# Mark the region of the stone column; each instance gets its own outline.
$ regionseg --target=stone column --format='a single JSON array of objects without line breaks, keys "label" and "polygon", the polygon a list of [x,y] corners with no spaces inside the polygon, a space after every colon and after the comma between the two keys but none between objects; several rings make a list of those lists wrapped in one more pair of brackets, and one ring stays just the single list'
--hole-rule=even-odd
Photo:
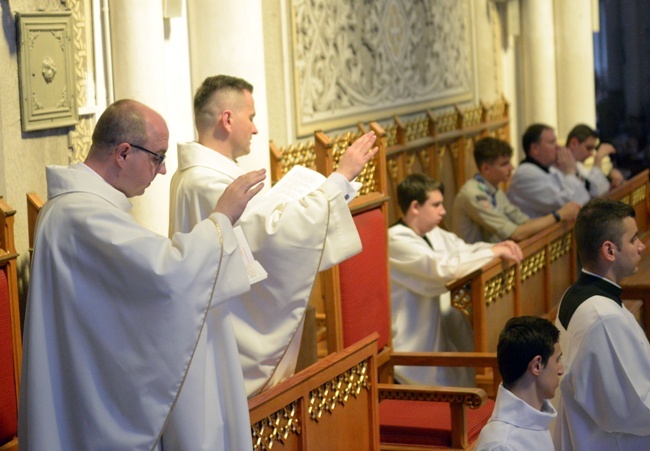
[{"label": "stone column", "polygon": [[595,127],[596,123],[594,66],[592,8],[592,0],[554,0],[556,30],[557,82],[558,125],[557,133],[559,142],[564,142],[568,133],[575,124],[582,123]]},{"label": "stone column", "polygon": [[[153,108],[165,117],[166,98],[165,93],[165,78],[164,37],[162,3],[160,0],[109,0],[111,32],[111,42],[115,99],[130,98],[137,100]],[[143,196],[132,199],[134,205],[133,214],[139,223],[163,235],[167,236],[169,207],[169,175],[165,176],[158,175]]]},{"label": "stone column", "polygon": [[552,0],[526,0],[521,2],[521,19],[523,74],[522,83],[524,96],[522,130],[532,123],[541,122],[557,128],[558,121],[557,108],[556,58],[555,51],[555,37]]},{"label": "stone column", "polygon": [[187,7],[191,68],[192,90],[193,94],[207,76],[225,74],[241,77],[253,84],[256,113],[255,122],[259,133],[253,140],[250,155],[239,160],[240,165],[246,170],[270,168],[267,101],[265,75],[262,11],[261,0],[243,0],[235,1],[213,0],[187,0]]}]

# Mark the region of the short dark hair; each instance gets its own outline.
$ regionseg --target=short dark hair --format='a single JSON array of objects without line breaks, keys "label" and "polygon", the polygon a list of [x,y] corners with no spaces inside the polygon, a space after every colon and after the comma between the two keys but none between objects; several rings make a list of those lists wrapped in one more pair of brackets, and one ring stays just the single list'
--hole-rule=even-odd
[{"label": "short dark hair", "polygon": [[206,78],[196,92],[194,98],[194,112],[196,121],[201,120],[201,113],[210,100],[212,96],[215,92],[240,92],[249,91],[252,95],[253,91],[253,85],[244,79],[227,75],[217,75]]},{"label": "short dark hair", "polygon": [[504,388],[510,388],[527,370],[530,361],[537,356],[541,356],[543,366],[545,366],[555,350],[554,348],[559,339],[559,329],[546,319],[534,316],[521,316],[512,318],[508,321],[500,334],[497,349],[497,358],[499,370],[503,379]]},{"label": "short dark hair", "polygon": [[476,165],[479,170],[482,164],[485,163],[491,164],[501,157],[506,156],[509,158],[513,156],[513,150],[509,143],[503,140],[491,137],[485,137],[476,142],[474,149],[474,157]]},{"label": "short dark hair", "polygon": [[147,142],[147,125],[145,116],[140,103],[130,99],[121,99],[108,106],[96,123],[92,136],[92,146],[95,150],[112,148],[122,142],[137,143],[143,143]]},{"label": "short dark hair", "polygon": [[598,132],[585,124],[578,124],[570,131],[567,137],[566,142],[567,147],[572,138],[577,138],[578,142],[582,143],[590,137],[597,139],[599,138]]},{"label": "short dark hair", "polygon": [[545,124],[537,123],[529,126],[524,133],[522,137],[522,143],[525,154],[528,156],[533,143],[539,143],[542,133],[546,130],[553,130],[553,128]]},{"label": "short dark hair", "polygon": [[429,193],[438,190],[444,195],[444,186],[441,182],[434,179],[428,175],[421,173],[413,173],[400,182],[397,188],[397,197],[398,203],[403,214],[406,214],[413,200],[415,200],[420,204],[424,204],[428,197]]},{"label": "short dark hair", "polygon": [[600,248],[605,241],[612,241],[620,250],[622,243],[622,236],[624,232],[623,220],[628,217],[635,218],[635,211],[633,207],[622,202],[599,198],[594,198],[585,204],[579,211],[574,229],[577,248],[582,263],[593,264],[598,261]]}]

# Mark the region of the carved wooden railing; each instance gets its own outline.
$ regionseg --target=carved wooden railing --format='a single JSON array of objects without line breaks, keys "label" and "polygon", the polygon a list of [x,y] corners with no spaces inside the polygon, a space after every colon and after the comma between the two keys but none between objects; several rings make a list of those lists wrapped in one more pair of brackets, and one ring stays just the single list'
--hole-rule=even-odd
[{"label": "carved wooden railing", "polygon": [[277,450],[348,449],[379,450],[378,398],[376,368],[377,338],[376,334],[342,351],[334,353],[249,401],[249,406],[253,447],[255,451]]},{"label": "carved wooden railing", "polygon": [[[457,191],[476,170],[473,155],[473,145],[479,139],[486,136],[493,136],[509,141],[509,128],[508,105],[505,99],[500,99],[490,105],[482,104],[473,107],[461,108],[457,106],[451,111],[435,114],[429,111],[414,116],[406,120],[396,117],[393,124],[381,124],[386,131],[387,141],[387,162],[389,195],[396,200],[396,187],[409,174],[416,172],[426,173],[445,184],[445,205],[449,211]],[[391,201],[389,207],[389,217],[391,225],[401,216],[395,201]]]},{"label": "carved wooden railing", "polygon": [[[451,293],[453,305],[470,317],[474,328],[476,351],[495,351],[498,338],[498,334],[507,320],[513,316],[532,315],[554,317],[556,308],[564,292],[577,278],[577,258],[572,223],[559,223],[520,243],[525,258],[521,264],[515,264],[496,259],[466,277],[450,282],[447,286]],[[638,227],[641,235],[646,235],[650,232],[648,188],[649,171],[645,170],[618,188],[609,192],[605,197],[626,202],[635,208]]]}]

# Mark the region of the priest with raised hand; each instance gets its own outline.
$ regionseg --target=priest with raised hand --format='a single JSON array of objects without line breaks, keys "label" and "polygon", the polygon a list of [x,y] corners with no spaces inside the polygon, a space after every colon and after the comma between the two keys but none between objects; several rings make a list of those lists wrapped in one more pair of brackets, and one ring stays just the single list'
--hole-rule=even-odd
[{"label": "priest with raised hand", "polygon": [[[88,157],[84,162],[65,167],[47,167],[48,199],[38,218],[25,323],[19,417],[20,450],[161,450],[161,435],[182,387],[208,313],[229,298],[249,290],[249,283],[232,224],[237,221],[249,200],[260,191],[265,171],[250,172],[231,184],[207,217],[186,234],[175,234],[171,240],[140,226],[130,214],[130,197],[141,195],[158,173],[166,174],[165,159],[169,133],[164,119],[152,109],[134,100],[120,100],[108,107],[96,124]],[[221,432],[222,444],[218,449],[246,449],[251,447],[247,410],[211,418],[211,426]],[[217,380],[214,389],[246,402],[243,392],[232,392],[231,380]]]},{"label": "priest with raised hand", "polygon": [[[374,133],[368,133],[357,140],[343,155],[336,170],[317,188],[297,200],[285,201],[268,192],[246,209],[239,222],[254,257],[268,273],[268,278],[252,285],[250,293],[245,293],[210,313],[200,348],[202,359],[195,358],[165,436],[166,443],[173,443],[181,449],[210,449],[210,440],[219,440],[210,430],[210,424],[197,424],[197,412],[211,411],[215,405],[209,398],[201,397],[215,382],[214,373],[237,366],[243,371],[246,393],[250,397],[292,375],[295,370],[306,308],[317,273],[360,252],[361,244],[347,204],[357,195],[351,183],[377,151]],[[258,132],[254,124],[255,110],[251,84],[240,78],[224,75],[206,78],[195,94],[194,109],[198,141],[179,144],[179,168],[172,178],[170,209],[170,234],[190,229],[209,214],[209,205],[221,197],[225,189],[243,172],[236,159],[249,154],[252,136]],[[211,337],[217,330],[232,329],[232,342],[217,344]],[[199,432],[193,437],[186,433],[188,424],[193,424]],[[206,442],[199,444],[193,438],[197,436],[208,437]]]}]

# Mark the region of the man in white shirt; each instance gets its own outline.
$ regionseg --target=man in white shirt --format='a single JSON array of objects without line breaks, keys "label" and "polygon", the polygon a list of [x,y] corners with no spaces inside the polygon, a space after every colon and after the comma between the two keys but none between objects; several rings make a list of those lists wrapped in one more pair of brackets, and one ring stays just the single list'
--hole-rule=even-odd
[{"label": "man in white shirt", "polygon": [[[264,194],[246,209],[239,222],[254,256],[268,272],[268,278],[252,285],[250,291],[211,311],[206,323],[205,336],[201,340],[189,374],[165,434],[165,443],[173,443],[176,448],[189,450],[212,449],[210,444],[218,439],[210,425],[196,422],[197,412],[211,411],[214,404],[205,394],[215,382],[214,373],[238,366],[243,371],[246,394],[250,397],[287,378],[294,372],[304,321],[304,314],[316,276],[320,272],[359,252],[361,243],[347,203],[355,197],[356,191],[350,183],[377,152],[374,133],[369,133],[357,140],[342,156],[334,173],[317,189],[298,200],[286,201]],[[250,152],[250,141],[257,132],[254,122],[255,110],[252,85],[243,79],[224,74],[206,78],[195,94],[194,107],[198,142],[179,143],[179,168],[172,178],[170,210],[170,233],[188,230],[210,213],[207,206],[219,199],[226,187],[242,173],[236,161]],[[227,332],[231,339],[217,345],[211,334]],[[196,437],[202,437],[205,441],[195,444]],[[189,434],[193,427],[201,433]]]},{"label": "man in white shirt", "polygon": [[[170,240],[139,225],[130,214],[130,197],[141,195],[158,173],[165,174],[165,155],[168,145],[168,129],[161,115],[134,100],[119,100],[107,108],[96,124],[88,157],[84,162],[65,167],[47,167],[48,200],[39,213],[26,312],[19,415],[19,438],[21,450],[158,450],[162,431],[177,398],[208,311],[233,296],[250,289],[232,227],[253,195],[260,191],[265,170],[249,173],[231,185],[208,218],[186,234],[176,234]],[[247,410],[217,417],[211,425],[222,433],[224,449],[251,449],[250,429]],[[220,380],[218,390],[230,395],[230,380]],[[247,403],[243,393],[237,393],[243,404]],[[223,399],[223,409],[229,408],[228,399]]]},{"label": "man in white shirt", "polygon": [[[585,124],[577,124],[569,133],[566,142],[566,146],[575,158],[576,162],[577,175],[583,182],[591,197],[596,197],[601,196],[606,193],[612,188],[616,187],[623,183],[624,179],[620,171],[613,167],[606,176],[603,170],[603,159],[608,156],[616,153],[616,149],[609,143],[598,143],[599,136],[597,132]],[[585,166],[585,162],[589,157],[593,157],[593,164],[589,168]]]},{"label": "man in white shirt", "polygon": [[576,161],[569,150],[558,145],[554,130],[549,126],[542,124],[533,124],[527,128],[522,138],[523,146],[526,156],[514,173],[508,189],[507,195],[511,202],[517,206],[531,218],[543,217],[556,211],[568,202],[573,201],[581,205],[589,200],[590,196],[583,183],[577,176]]},{"label": "man in white shirt", "polygon": [[[397,199],[404,218],[389,228],[389,260],[390,268],[393,346],[396,351],[417,352],[448,351],[473,351],[473,333],[469,322],[460,311],[450,306],[450,297],[445,284],[478,268],[497,257],[521,262],[522,252],[518,245],[510,240],[495,244],[481,242],[469,245],[452,233],[442,230],[439,225],[446,213],[443,204],[443,185],[426,174],[416,173],[408,176],[397,186]],[[395,366],[395,377],[399,382],[413,384],[459,386],[474,386],[473,371],[463,368],[407,367]]]},{"label": "man in white shirt", "polygon": [[560,304],[556,324],[561,333],[560,343],[564,352],[567,370],[560,385],[561,395],[554,437],[555,448],[595,451],[650,449],[650,345],[642,328],[620,300],[621,280],[637,271],[645,245],[639,240],[634,208],[621,202],[595,198],[582,207],[574,228],[577,248],[583,267],[578,281],[567,290]]},{"label": "man in white shirt", "polygon": [[548,320],[532,316],[522,316],[509,319],[500,335],[497,347],[497,357],[499,369],[503,382],[499,387],[494,410],[490,419],[481,432],[475,448],[476,451],[503,451],[508,450],[553,451],[553,444],[549,426],[552,420],[556,418],[557,412],[549,401],[554,396],[564,370],[561,358],[562,352],[558,342],[559,330]]}]

